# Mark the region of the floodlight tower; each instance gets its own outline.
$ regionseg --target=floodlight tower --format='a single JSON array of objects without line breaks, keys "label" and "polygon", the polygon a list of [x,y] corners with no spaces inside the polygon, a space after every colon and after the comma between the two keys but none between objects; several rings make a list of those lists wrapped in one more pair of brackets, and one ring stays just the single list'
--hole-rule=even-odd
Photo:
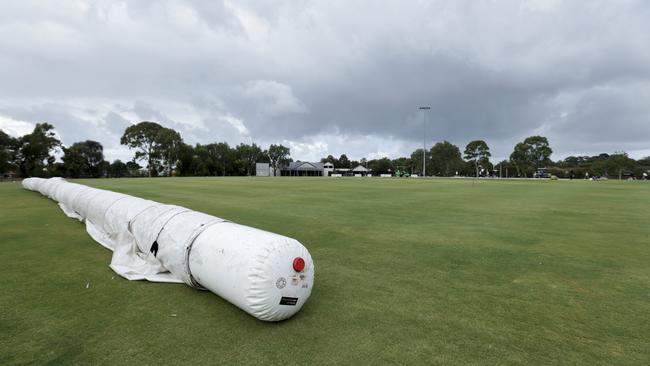
[{"label": "floodlight tower", "polygon": [[432,109],[428,106],[420,106],[422,107],[417,108],[423,112],[423,160],[422,177],[426,176],[426,111]]}]

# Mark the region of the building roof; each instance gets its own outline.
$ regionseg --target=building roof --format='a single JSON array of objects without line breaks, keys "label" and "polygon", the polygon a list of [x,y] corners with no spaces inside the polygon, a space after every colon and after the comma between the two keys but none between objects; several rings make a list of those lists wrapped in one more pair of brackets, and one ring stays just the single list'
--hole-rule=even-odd
[{"label": "building roof", "polygon": [[286,167],[282,169],[287,170],[293,170],[314,171],[322,171],[323,169],[323,163],[317,162],[307,162],[295,161],[297,162],[292,162]]},{"label": "building roof", "polygon": [[370,169],[368,169],[361,165],[359,165],[353,169],[351,170],[354,172],[367,172],[372,170]]}]

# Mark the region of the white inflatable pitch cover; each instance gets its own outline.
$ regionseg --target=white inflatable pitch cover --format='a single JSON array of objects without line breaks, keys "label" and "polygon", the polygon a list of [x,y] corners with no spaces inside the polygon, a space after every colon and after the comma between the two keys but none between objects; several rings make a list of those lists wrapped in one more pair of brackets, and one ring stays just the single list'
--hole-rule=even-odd
[{"label": "white inflatable pitch cover", "polygon": [[230,222],[226,220],[178,206],[163,204],[127,195],[68,182],[61,178],[26,178],[22,184],[25,189],[36,191],[56,201],[67,216],[85,222],[87,231],[93,239],[114,252],[110,266],[117,274],[130,280],[147,280],[155,282],[185,283],[195,288],[210,290],[258,319],[269,321],[280,321],[290,317],[299,311],[311,294],[314,277],[314,266],[308,250],[295,239]]}]

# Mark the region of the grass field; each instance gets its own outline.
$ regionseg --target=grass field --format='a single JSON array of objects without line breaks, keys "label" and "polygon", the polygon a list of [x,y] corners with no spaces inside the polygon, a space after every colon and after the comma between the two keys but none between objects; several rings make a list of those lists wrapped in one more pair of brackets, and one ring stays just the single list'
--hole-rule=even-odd
[{"label": "grass field", "polygon": [[183,206],[299,239],[310,251],[317,267],[313,295],[296,317],[280,323],[262,323],[213,294],[181,285],[126,281],[107,268],[112,254],[91,240],[80,222],[67,218],[53,202],[37,193],[23,190],[19,183],[0,183],[0,364],[221,364],[351,364],[447,364],[650,365],[650,184],[643,182],[511,181],[285,178],[162,178],[150,179],[85,180],[80,183]]}]

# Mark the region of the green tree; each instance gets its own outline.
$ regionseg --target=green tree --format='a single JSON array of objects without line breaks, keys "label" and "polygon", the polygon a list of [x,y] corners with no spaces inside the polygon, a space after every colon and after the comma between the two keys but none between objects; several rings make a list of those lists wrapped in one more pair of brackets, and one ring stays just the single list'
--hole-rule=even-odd
[{"label": "green tree", "polygon": [[154,122],[144,121],[137,124],[127,127],[120,141],[122,145],[126,145],[131,149],[137,149],[135,155],[135,161],[147,161],[148,176],[157,175],[159,171],[166,171],[170,177],[178,160],[182,144],[182,139],[179,133],[172,129],[164,127]]},{"label": "green tree", "polygon": [[515,173],[517,170],[516,165],[512,162],[508,160],[503,160],[498,163],[494,165],[494,169],[497,170],[497,174],[501,177],[507,178],[508,177],[512,177]]},{"label": "green tree", "polygon": [[104,165],[103,146],[98,141],[86,140],[88,141],[78,142],[67,148],[63,148],[64,154],[62,158],[63,162],[62,168],[67,176],[76,178],[81,177],[100,177],[104,175]]},{"label": "green tree", "polygon": [[222,142],[218,143],[213,143],[206,146],[211,164],[211,170],[210,168],[211,175],[218,175],[225,176],[231,169],[234,152],[226,142]]},{"label": "green tree", "polygon": [[47,174],[47,168],[55,163],[55,158],[52,154],[61,144],[54,131],[54,126],[48,123],[37,123],[32,133],[19,137],[17,158],[19,165],[20,172],[23,177],[36,176],[43,176]]},{"label": "green tree", "polygon": [[637,163],[641,166],[650,168],[650,156],[649,156],[638,160]]},{"label": "green tree", "polygon": [[190,167],[191,175],[198,176],[206,176],[215,175],[216,168],[212,159],[207,145],[196,144],[196,145],[193,149],[193,153]]},{"label": "green tree", "polygon": [[277,175],[278,169],[286,165],[291,161],[290,154],[290,149],[282,145],[276,145],[272,144],[266,152],[270,163],[270,165],[273,170],[273,175]]},{"label": "green tree", "polygon": [[455,172],[462,170],[464,164],[459,148],[455,145],[447,141],[435,143],[435,145],[430,149],[431,169],[434,175],[450,176],[455,175]]},{"label": "green tree", "polygon": [[112,164],[108,161],[104,160],[103,159],[97,168],[99,172],[99,176],[102,177],[108,177],[110,173],[111,165]]},{"label": "green tree", "polygon": [[491,155],[489,148],[486,142],[482,140],[474,140],[467,144],[464,153],[464,158],[469,161],[473,162],[475,170],[476,176],[477,178],[479,174],[479,166],[482,165],[488,166],[489,162],[489,158]]},{"label": "green tree", "polygon": [[354,167],[351,167],[351,163],[349,159],[346,154],[342,154],[339,158],[338,160],[339,168],[349,169]]},{"label": "green tree", "polygon": [[510,161],[515,165],[518,175],[526,177],[529,169],[530,169],[529,160],[529,152],[530,146],[520,141],[515,147],[513,152],[510,156]]},{"label": "green tree", "polygon": [[128,161],[126,164],[128,171],[128,175],[132,177],[136,177],[141,175],[139,170],[143,168],[136,162],[134,161]]},{"label": "green tree", "polygon": [[[359,160],[359,165],[360,165],[367,168],[367,164],[368,160],[364,157]],[[405,158],[403,159],[408,159],[408,164],[412,164],[411,163],[409,158]]]},{"label": "green tree", "polygon": [[159,143],[158,136],[160,132],[164,127],[154,122],[144,121],[137,124],[127,127],[120,141],[121,144],[127,146],[131,149],[137,149],[134,160],[136,161],[141,160],[147,162],[148,176],[152,177],[157,170],[158,163],[156,153],[156,149]]},{"label": "green tree", "polygon": [[391,160],[386,157],[382,158],[368,161],[368,167],[372,172],[374,174],[385,174],[394,172],[395,169],[393,165]]},{"label": "green tree", "polygon": [[602,176],[617,175],[620,181],[624,172],[627,171],[633,172],[637,166],[637,162],[628,157],[627,153],[623,152],[618,152],[608,156],[608,158],[604,160],[599,160],[594,163],[592,167],[594,173]]},{"label": "green tree", "polygon": [[255,163],[260,162],[268,162],[268,157],[266,157],[260,147],[254,143],[250,145],[241,143],[235,149],[235,161],[239,175],[243,175],[250,176],[255,168]]},{"label": "green tree", "polygon": [[[392,160],[392,165],[395,169],[396,171],[399,170],[403,173],[407,173],[410,174],[413,170],[412,162],[411,158],[405,157],[401,157],[396,159]],[[361,165],[365,166],[365,162],[362,163],[360,162]],[[362,161],[364,160],[363,158]]]},{"label": "green tree", "polygon": [[181,136],[177,131],[167,128],[162,128],[158,133],[156,137],[157,144],[155,146],[154,151],[154,155],[159,158],[164,166],[168,176],[171,176],[178,160],[179,155],[182,143],[183,143]]},{"label": "green tree", "polygon": [[529,173],[543,166],[551,163],[550,156],[552,154],[552,150],[549,145],[547,138],[542,136],[531,136],[526,138],[523,142],[518,143],[515,147],[513,152],[510,157],[511,161],[516,165],[519,173],[525,176]]},{"label": "green tree", "polygon": [[195,154],[194,146],[193,146],[183,143],[179,147],[178,156],[178,160],[176,168],[178,175],[183,176],[190,176],[195,175],[192,167]]},{"label": "green tree", "polygon": [[334,165],[335,168],[339,167],[339,161],[334,156],[330,155],[329,154],[326,158],[322,158],[321,161],[321,163],[328,163],[328,162]]},{"label": "green tree", "polygon": [[60,167],[62,172],[64,176],[74,178],[78,178],[84,176],[87,172],[85,160],[81,153],[78,149],[72,147],[68,148],[63,147],[62,166]]},{"label": "green tree", "polygon": [[550,163],[550,157],[552,153],[552,150],[546,137],[540,136],[530,136],[522,142],[528,146],[528,159],[535,169],[543,167],[545,165]]},{"label": "green tree", "polygon": [[[423,149],[420,148],[413,151],[410,157],[412,163],[413,171],[418,172],[422,176],[430,175],[431,169],[431,153],[428,149],[424,155],[423,153]],[[423,160],[423,154],[426,161],[426,168],[427,172],[422,172]]]},{"label": "green tree", "polygon": [[15,153],[15,148],[17,144],[17,140],[4,132],[5,131],[0,130],[0,173],[4,173],[15,169],[16,167],[14,163]]},{"label": "green tree", "polygon": [[89,171],[93,177],[98,177],[102,175],[102,166],[104,162],[103,147],[98,141],[87,140],[81,143],[77,143],[74,145],[79,145],[81,151],[86,160]]},{"label": "green tree", "polygon": [[109,168],[110,175],[111,177],[116,178],[124,177],[128,175],[129,174],[127,165],[120,160],[116,158],[110,165],[110,170]]}]

